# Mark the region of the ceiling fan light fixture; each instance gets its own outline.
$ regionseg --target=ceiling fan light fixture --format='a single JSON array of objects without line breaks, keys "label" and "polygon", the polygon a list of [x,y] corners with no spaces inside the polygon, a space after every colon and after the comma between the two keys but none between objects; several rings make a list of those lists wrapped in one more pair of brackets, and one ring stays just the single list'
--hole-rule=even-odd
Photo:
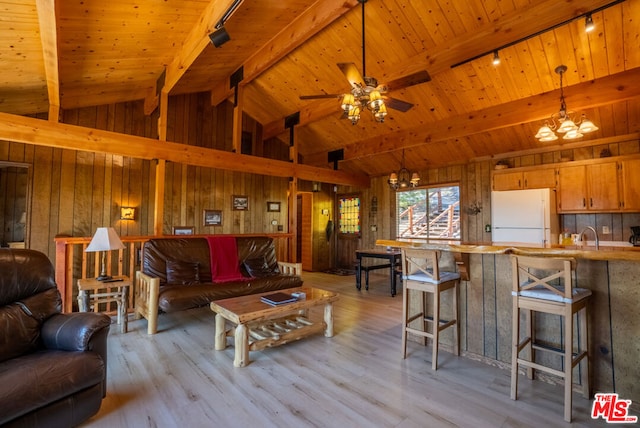
[{"label": "ceiling fan light fixture", "polygon": [[384,103],[374,112],[374,116],[377,122],[383,123],[385,118],[387,114],[387,109],[385,104]]},{"label": "ceiling fan light fixture", "polygon": [[356,125],[358,122],[360,118],[360,109],[357,105],[350,107],[348,114],[348,119],[352,121],[352,125]]},{"label": "ceiling fan light fixture", "polygon": [[342,102],[341,107],[348,115],[350,111],[355,105],[355,100],[354,95],[349,93],[344,95],[343,98]]},{"label": "ceiling fan light fixture", "polygon": [[384,102],[380,93],[378,90],[374,90],[369,93],[369,100],[368,105],[371,110],[375,112],[376,110],[380,108],[380,106],[384,104]]}]

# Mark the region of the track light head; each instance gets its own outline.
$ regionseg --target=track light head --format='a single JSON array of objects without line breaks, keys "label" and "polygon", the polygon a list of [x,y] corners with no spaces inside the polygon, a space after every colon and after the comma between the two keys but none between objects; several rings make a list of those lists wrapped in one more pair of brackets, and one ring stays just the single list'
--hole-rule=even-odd
[{"label": "track light head", "polygon": [[588,32],[592,32],[595,27],[591,13],[590,13],[585,16],[585,31]]},{"label": "track light head", "polygon": [[230,37],[223,26],[221,26],[215,31],[209,35],[209,37],[211,41],[216,48],[221,47],[222,45],[230,40]]},{"label": "track light head", "polygon": [[499,55],[498,50],[495,50],[493,55],[493,59],[492,61],[493,65],[499,65],[501,60],[500,59]]}]

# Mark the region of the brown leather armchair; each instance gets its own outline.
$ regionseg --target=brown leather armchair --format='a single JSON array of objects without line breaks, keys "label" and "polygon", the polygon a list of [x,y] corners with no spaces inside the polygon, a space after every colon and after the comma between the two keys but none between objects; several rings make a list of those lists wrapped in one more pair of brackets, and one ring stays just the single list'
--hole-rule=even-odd
[{"label": "brown leather armchair", "polygon": [[89,313],[61,314],[61,298],[55,283],[53,266],[44,253],[26,249],[0,249],[0,426],[17,427],[72,427],[96,414],[106,393],[107,339],[111,321],[105,314]]}]

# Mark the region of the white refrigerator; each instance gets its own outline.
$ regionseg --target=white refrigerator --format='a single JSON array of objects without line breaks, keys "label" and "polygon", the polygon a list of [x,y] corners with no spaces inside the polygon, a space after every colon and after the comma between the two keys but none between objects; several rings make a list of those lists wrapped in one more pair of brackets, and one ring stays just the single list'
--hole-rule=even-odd
[{"label": "white refrigerator", "polygon": [[513,245],[524,244],[537,247],[550,247],[552,243],[558,243],[559,221],[556,209],[555,191],[548,189],[531,189],[527,190],[503,191],[492,191],[491,199],[492,241],[500,245]]}]

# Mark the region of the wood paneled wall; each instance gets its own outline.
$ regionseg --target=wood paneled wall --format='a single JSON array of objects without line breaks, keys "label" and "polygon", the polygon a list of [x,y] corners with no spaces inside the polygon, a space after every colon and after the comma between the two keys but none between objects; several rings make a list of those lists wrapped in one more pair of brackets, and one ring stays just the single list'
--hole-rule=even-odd
[{"label": "wood paneled wall", "polygon": [[[55,149],[5,141],[0,141],[0,161],[15,162],[29,166],[32,170],[29,186],[31,205],[28,229],[31,233],[27,247],[45,252],[53,262],[55,255],[54,237],[61,235],[80,237],[91,236],[98,226],[113,226],[121,236],[141,236],[153,234],[153,216],[156,162],[100,153]],[[252,233],[277,232],[277,226],[271,226],[271,220],[276,218],[281,225],[287,225],[287,179],[168,163],[165,175],[165,216],[163,220],[163,233],[170,234],[173,226],[195,226],[195,233]],[[168,139],[210,148],[231,150],[232,105],[225,103],[217,107],[210,107],[208,93],[170,97],[168,116]],[[82,126],[153,138],[157,138],[157,112],[148,117],[143,114],[143,102],[128,103],[87,108],[63,112],[62,122]],[[252,137],[252,151],[279,160],[282,152],[288,154],[288,146],[275,140],[262,145],[260,125],[246,117],[242,126]],[[223,211],[222,227],[203,226],[203,209],[217,209]],[[249,196],[249,207],[248,211],[233,211],[230,200],[233,194]],[[121,206],[137,207],[136,219],[132,221],[119,220]],[[281,201],[281,213],[267,213],[267,201]]]}]

